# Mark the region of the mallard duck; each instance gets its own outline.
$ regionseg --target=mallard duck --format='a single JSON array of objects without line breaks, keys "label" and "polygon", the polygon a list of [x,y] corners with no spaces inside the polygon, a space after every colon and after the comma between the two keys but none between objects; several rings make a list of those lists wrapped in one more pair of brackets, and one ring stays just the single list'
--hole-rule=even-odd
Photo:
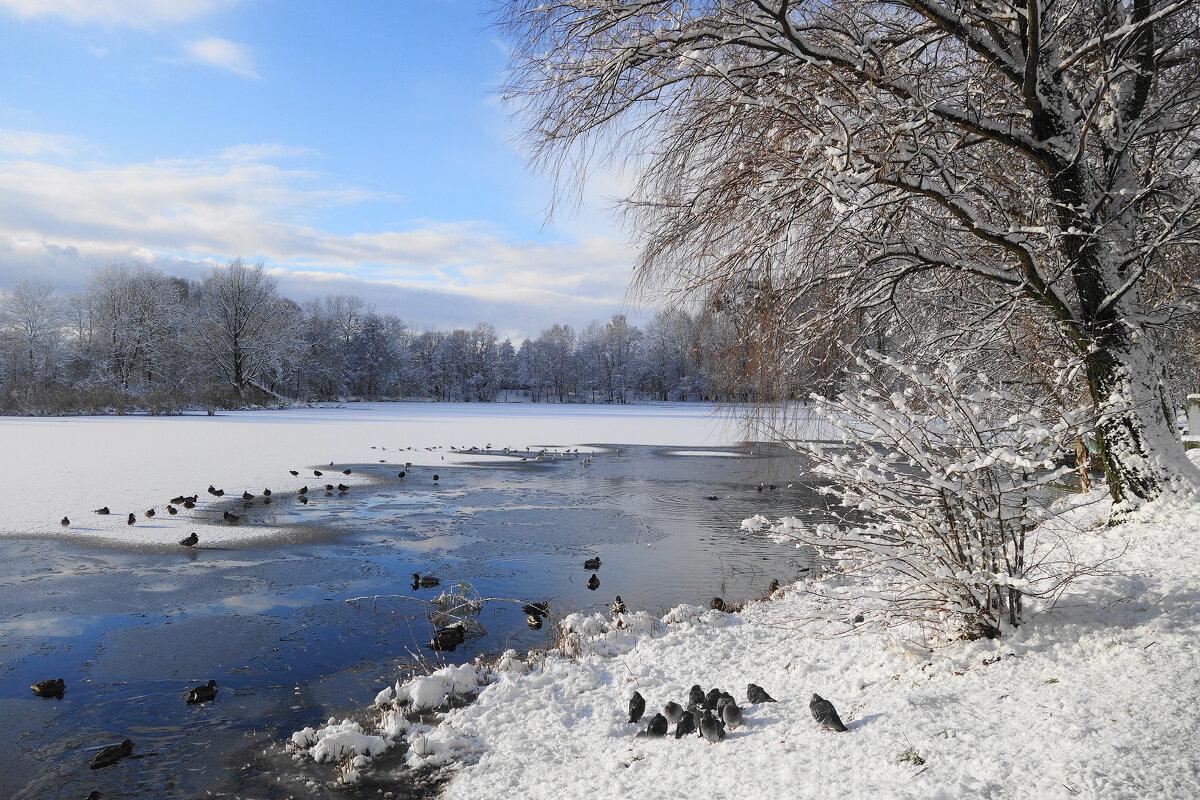
[{"label": "mallard duck", "polygon": [[541,615],[529,614],[526,619],[526,623],[529,628],[533,630],[540,630],[543,624]]},{"label": "mallard duck", "polygon": [[207,684],[194,687],[187,693],[186,700],[188,704],[196,704],[211,701],[215,699],[217,691],[217,682],[214,680],[209,680]]},{"label": "mallard duck", "polygon": [[524,605],[522,609],[525,614],[536,616],[548,616],[549,601],[544,602],[532,603]]},{"label": "mallard duck", "polygon": [[108,515],[111,513],[109,507],[105,506],[95,510],[94,513],[101,515]]},{"label": "mallard duck", "polygon": [[169,515],[178,515],[178,510],[172,505],[166,505],[166,509]]},{"label": "mallard duck", "polygon": [[307,493],[309,490],[307,486],[303,486],[296,492],[300,495],[308,494]]},{"label": "mallard duck", "polygon": [[187,498],[184,496],[177,496],[172,498],[170,502],[172,504],[179,505],[183,503]]},{"label": "mallard duck", "polygon": [[343,493],[347,491],[348,491],[349,487],[343,484],[339,483],[337,486],[338,491]]},{"label": "mallard duck", "polygon": [[584,568],[590,570],[596,570],[600,568],[601,564],[601,560],[598,556],[584,560]]},{"label": "mallard duck", "polygon": [[333,491],[335,487],[331,484],[325,484],[323,488],[324,488],[324,490],[328,492],[332,492]]},{"label": "mallard duck", "polygon": [[179,544],[185,547],[193,547],[199,542],[198,536],[196,532],[191,532],[189,536],[179,542]]},{"label": "mallard duck", "polygon": [[594,591],[599,588],[600,582],[597,576],[593,573],[589,578],[586,585],[588,589]]},{"label": "mallard duck", "polygon": [[196,500],[188,499],[184,501],[183,505],[185,509],[194,509],[196,505]]},{"label": "mallard duck", "polygon": [[150,508],[143,513],[146,518],[152,518],[155,516],[156,512],[154,508]]},{"label": "mallard duck", "polygon": [[435,650],[439,650],[452,651],[465,640],[465,626],[461,623],[455,623],[455,624],[445,627],[436,630],[430,642],[430,647]]},{"label": "mallard duck", "polygon": [[726,605],[722,598],[718,597],[714,597],[710,602],[710,607],[715,610],[720,611],[726,611]]},{"label": "mallard duck", "polygon": [[90,766],[91,769],[100,769],[111,765],[128,756],[132,753],[133,743],[130,739],[126,739],[121,744],[108,746],[102,749],[94,756]]},{"label": "mallard duck", "polygon": [[352,474],[352,470],[347,468],[347,469],[342,470],[342,474],[348,475]]},{"label": "mallard duck", "polygon": [[133,526],[136,522],[136,516],[133,512],[129,512],[127,516],[127,525]]},{"label": "mallard duck", "polygon": [[255,496],[247,491],[242,492],[242,500],[252,500]]},{"label": "mallard duck", "polygon": [[39,681],[31,685],[31,689],[37,696],[49,698],[53,697],[61,699],[65,689],[65,681],[60,678],[56,679]]},{"label": "mallard duck", "polygon": [[414,584],[424,587],[432,587],[440,584],[440,579],[431,575],[421,576],[417,573],[413,573],[412,577]]},{"label": "mallard duck", "polygon": [[68,517],[64,516],[60,521],[60,526],[65,528],[70,526],[70,521]]},{"label": "mallard duck", "polygon": [[617,595],[614,602],[610,606],[611,612],[614,614],[622,614],[627,613],[627,606],[622,600],[621,596]]},{"label": "mallard duck", "polygon": [[242,518],[227,511],[223,511],[223,519],[230,524],[236,524]]}]

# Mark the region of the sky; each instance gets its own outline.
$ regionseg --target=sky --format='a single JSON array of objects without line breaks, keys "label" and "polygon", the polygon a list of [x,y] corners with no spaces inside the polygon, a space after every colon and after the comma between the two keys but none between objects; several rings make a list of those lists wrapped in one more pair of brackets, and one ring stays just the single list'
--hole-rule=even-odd
[{"label": "sky", "polygon": [[529,168],[515,139],[520,127],[495,96],[506,66],[505,48],[482,0],[0,0],[0,291],[27,277],[48,280],[64,292],[81,291],[94,268],[116,262],[141,262],[183,277],[200,278],[233,257],[262,262],[278,279],[282,293],[298,301],[332,293],[356,294],[421,331],[493,323],[504,335],[531,336],[556,321],[577,325],[634,310],[625,299],[634,251],[610,212],[611,199],[621,193],[622,177],[599,173],[586,189],[583,208],[547,219],[552,183]]}]

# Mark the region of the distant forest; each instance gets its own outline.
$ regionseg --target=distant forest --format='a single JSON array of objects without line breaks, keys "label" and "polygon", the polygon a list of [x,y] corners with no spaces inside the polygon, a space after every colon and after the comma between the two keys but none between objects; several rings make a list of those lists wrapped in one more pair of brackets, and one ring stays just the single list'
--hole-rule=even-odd
[{"label": "distant forest", "polygon": [[275,280],[260,266],[234,260],[197,282],[181,279],[144,266],[119,264],[96,271],[81,294],[63,295],[46,281],[24,280],[0,295],[0,414],[176,413],[193,408],[218,409],[344,399],[416,398],[475,402],[508,401],[621,403],[636,400],[740,400],[720,387],[739,385],[735,356],[739,337],[731,325],[698,318],[681,309],[662,310],[641,329],[619,316],[578,329],[558,323],[518,343],[499,338],[493,325],[481,323],[470,329],[414,332],[396,315],[378,313],[361,297],[337,294],[299,304],[279,294]]}]

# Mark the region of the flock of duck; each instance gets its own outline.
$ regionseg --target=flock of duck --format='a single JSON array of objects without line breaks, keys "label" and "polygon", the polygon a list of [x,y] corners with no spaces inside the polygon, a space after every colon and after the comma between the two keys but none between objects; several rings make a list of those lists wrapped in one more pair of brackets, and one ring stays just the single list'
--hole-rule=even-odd
[{"label": "flock of duck", "polygon": [[[699,684],[691,686],[686,707],[672,700],[667,702],[659,713],[650,718],[646,727],[637,733],[638,737],[662,738],[666,736],[670,725],[675,725],[674,739],[680,739],[693,733],[713,744],[725,739],[727,730],[734,730],[744,724],[745,710],[739,706],[732,695],[714,687],[706,693]],[[848,731],[831,702],[814,693],[810,701],[810,712],[822,729],[840,732]],[[635,691],[628,705],[629,723],[638,723],[646,711],[646,702],[640,692]],[[746,692],[748,705],[778,702],[759,686],[750,682]]]}]

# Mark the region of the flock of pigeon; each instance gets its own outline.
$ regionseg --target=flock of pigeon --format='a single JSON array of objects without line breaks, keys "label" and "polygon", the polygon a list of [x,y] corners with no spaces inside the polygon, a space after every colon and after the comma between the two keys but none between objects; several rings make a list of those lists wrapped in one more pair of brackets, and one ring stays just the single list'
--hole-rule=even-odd
[{"label": "flock of pigeon", "polygon": [[[110,766],[132,754],[134,745],[132,739],[126,739],[119,744],[106,746],[96,753],[89,765],[92,770]],[[183,696],[189,705],[206,703],[215,699],[217,694],[217,681],[211,679],[205,684],[194,686]],[[67,689],[63,678],[39,681],[30,686],[35,695],[46,698],[62,699]],[[99,797],[98,793],[94,792],[88,797]]]},{"label": "flock of pigeon", "polygon": [[[718,688],[712,688],[706,694],[698,683],[690,688],[686,707],[674,701],[668,701],[659,712],[649,719],[647,727],[637,733],[638,737],[661,738],[666,736],[670,725],[675,725],[674,739],[679,739],[693,733],[713,744],[725,739],[727,730],[733,730],[743,725],[745,712],[737,703],[734,697]],[[831,702],[814,693],[810,701],[810,710],[817,723],[825,730],[840,732],[848,731]],[[640,692],[635,691],[629,702],[629,723],[637,723],[645,714],[646,702]],[[762,687],[749,683],[746,692],[748,705],[756,705],[776,701]]]}]

